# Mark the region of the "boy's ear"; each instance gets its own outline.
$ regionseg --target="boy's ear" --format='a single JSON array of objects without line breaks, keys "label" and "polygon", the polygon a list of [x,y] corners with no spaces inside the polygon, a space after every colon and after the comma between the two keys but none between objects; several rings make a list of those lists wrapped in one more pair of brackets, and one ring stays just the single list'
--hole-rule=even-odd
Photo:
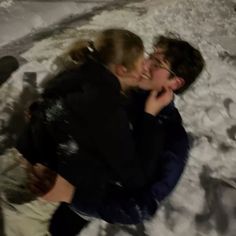
[{"label": "boy's ear", "polygon": [[183,78],[175,76],[171,81],[171,87],[173,91],[177,90],[184,86],[185,82],[185,80]]},{"label": "boy's ear", "polygon": [[127,68],[125,66],[121,65],[115,65],[115,72],[118,76],[122,77],[126,75],[125,74],[127,73]]}]

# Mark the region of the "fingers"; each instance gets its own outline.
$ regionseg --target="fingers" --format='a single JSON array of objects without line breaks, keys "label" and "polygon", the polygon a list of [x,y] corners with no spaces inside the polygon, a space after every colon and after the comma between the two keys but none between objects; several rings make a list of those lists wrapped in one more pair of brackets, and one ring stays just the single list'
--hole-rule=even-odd
[{"label": "fingers", "polygon": [[29,188],[33,193],[38,195],[40,196],[45,194],[46,193],[54,186],[57,174],[55,172],[40,164],[36,164],[29,169],[28,184]]},{"label": "fingers", "polygon": [[30,191],[37,196],[43,196],[47,191],[46,192],[44,188],[42,188],[42,187],[38,182],[36,185],[35,181],[33,184],[32,182],[28,184],[28,186]]},{"label": "fingers", "polygon": [[164,94],[173,95],[173,91],[170,87],[166,86],[163,86],[161,90],[158,95],[159,96],[160,96]]},{"label": "fingers", "polygon": [[158,93],[158,91],[157,90],[153,90],[152,92],[151,90],[150,97],[155,98],[157,97]]},{"label": "fingers", "polygon": [[71,203],[72,199],[74,195],[75,187],[60,175],[57,175],[56,181],[55,184],[51,190],[43,196],[41,197],[45,200],[55,202],[64,202]]},{"label": "fingers", "polygon": [[167,87],[165,88],[171,99],[172,100],[173,100],[174,94],[173,90],[171,88]]},{"label": "fingers", "polygon": [[43,181],[38,179],[32,178],[29,182],[28,186],[32,193],[37,194],[35,195],[41,196],[43,195],[52,189],[55,183],[55,179],[54,181],[49,180],[45,180]]},{"label": "fingers", "polygon": [[39,163],[35,164],[37,165],[34,165],[31,172],[37,177],[40,178],[51,178],[55,176],[56,174],[57,173],[53,171],[47,167]]}]

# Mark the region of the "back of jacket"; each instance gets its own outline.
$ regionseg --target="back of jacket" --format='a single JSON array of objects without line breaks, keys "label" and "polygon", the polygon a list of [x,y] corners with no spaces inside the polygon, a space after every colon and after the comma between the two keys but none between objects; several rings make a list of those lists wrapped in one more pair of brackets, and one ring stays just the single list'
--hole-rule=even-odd
[{"label": "back of jacket", "polygon": [[[90,62],[81,67],[79,70],[72,70],[61,73],[55,78],[49,82],[42,96],[42,99],[31,106],[31,118],[24,132],[19,139],[17,146],[18,150],[32,163],[41,163],[56,171],[76,186],[80,186],[80,193],[93,196],[96,190],[103,188],[101,184],[105,186],[108,180],[112,181],[115,177],[108,165],[96,148],[93,137],[102,138],[102,133],[97,133],[93,128],[101,123],[111,113],[120,105],[120,85],[114,76],[98,64]],[[94,135],[92,138],[91,133]]]},{"label": "back of jacket", "polygon": [[140,142],[138,146],[135,143],[127,114],[124,108],[125,104],[125,99],[120,92],[120,84],[115,76],[99,63],[91,61],[82,65],[80,69],[63,72],[50,82],[47,87],[42,96],[42,100],[32,108],[32,117],[24,135],[23,135],[18,144],[19,151],[29,160],[34,163],[39,162],[55,170],[66,179],[74,185],[78,187],[78,194],[81,204],[86,201],[91,204],[94,200],[99,201],[103,196],[109,184],[117,184],[126,187],[128,191],[133,191],[144,187],[149,177],[149,172],[144,164],[148,162],[144,150],[149,149],[149,140],[153,140],[153,134],[158,135],[155,139],[157,144],[156,155],[162,148],[162,140],[163,136],[160,127],[156,127],[155,117],[143,113],[142,118],[142,128],[139,134],[142,140],[146,140],[143,148]]}]

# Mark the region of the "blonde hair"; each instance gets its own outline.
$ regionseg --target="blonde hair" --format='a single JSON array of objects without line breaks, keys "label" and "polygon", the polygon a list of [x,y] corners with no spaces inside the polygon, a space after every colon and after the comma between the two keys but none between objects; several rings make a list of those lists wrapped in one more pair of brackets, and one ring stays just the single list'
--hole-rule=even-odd
[{"label": "blonde hair", "polygon": [[89,58],[92,58],[105,65],[108,66],[112,64],[120,64],[124,66],[129,70],[133,69],[136,61],[144,51],[143,43],[140,37],[133,33],[127,30],[123,29],[112,29],[107,29],[99,33],[93,43],[91,40],[79,40],[73,43],[70,47],[67,52],[57,59],[56,63],[59,62],[64,69],[75,68],[79,67],[83,63]]}]

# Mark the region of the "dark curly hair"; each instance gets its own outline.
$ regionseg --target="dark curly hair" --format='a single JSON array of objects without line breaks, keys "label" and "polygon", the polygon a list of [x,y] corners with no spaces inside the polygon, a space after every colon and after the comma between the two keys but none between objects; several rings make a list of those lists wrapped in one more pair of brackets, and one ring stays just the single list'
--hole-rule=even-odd
[{"label": "dark curly hair", "polygon": [[185,80],[185,84],[181,88],[175,91],[176,94],[180,94],[187,90],[200,74],[204,68],[205,64],[204,60],[199,50],[195,48],[187,42],[179,38],[175,38],[163,36],[155,37],[154,46],[155,48],[159,48],[163,49],[164,53],[164,57],[170,64],[170,69],[178,76]]}]

